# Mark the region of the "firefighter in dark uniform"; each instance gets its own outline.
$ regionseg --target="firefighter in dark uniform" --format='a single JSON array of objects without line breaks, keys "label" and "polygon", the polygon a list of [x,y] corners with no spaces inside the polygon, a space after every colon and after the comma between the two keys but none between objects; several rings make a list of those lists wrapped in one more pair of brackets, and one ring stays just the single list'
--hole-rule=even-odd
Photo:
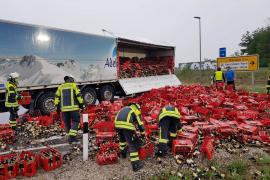
[{"label": "firefighter in dark uniform", "polygon": [[80,92],[80,91],[76,85],[72,76],[65,76],[64,79],[65,83],[61,84],[58,88],[55,95],[55,99],[54,103],[57,108],[57,112],[62,111],[62,117],[65,125],[65,129],[68,134],[69,138],[68,139],[69,143],[77,142],[77,141],[76,137],[80,122],[80,118],[79,109],[84,109],[85,107],[82,96]]},{"label": "firefighter in dark uniform", "polygon": [[[126,159],[127,148],[127,144],[129,149],[130,159],[132,165],[133,171],[137,171],[144,167],[143,166],[142,162],[140,162],[138,152],[139,149],[143,144],[145,137],[145,131],[143,123],[140,116],[141,116],[140,107],[138,104],[133,103],[128,106],[125,107],[120,110],[115,118],[115,127],[117,131],[119,139],[119,144],[121,152],[121,156]],[[138,137],[136,133],[136,126],[139,130],[141,135],[141,138]]]},{"label": "firefighter in dark uniform", "polygon": [[176,138],[177,134],[177,133],[182,131],[182,126],[180,122],[180,114],[177,108],[176,108],[172,106],[164,106],[166,107],[162,108],[159,114],[159,125],[160,129],[158,147],[158,152],[155,154],[160,157],[161,157],[167,154],[168,148],[169,150],[168,145],[170,148],[172,144],[172,140]]},{"label": "firefighter in dark uniform", "polygon": [[267,86],[267,93],[269,96],[270,86],[270,76],[268,77]]},{"label": "firefighter in dark uniform", "polygon": [[18,114],[19,107],[18,100],[22,99],[22,96],[18,93],[17,89],[19,78],[19,74],[15,72],[13,73],[11,73],[8,78],[8,82],[6,86],[5,103],[5,107],[9,109],[10,114],[9,123],[13,130],[16,130]]}]

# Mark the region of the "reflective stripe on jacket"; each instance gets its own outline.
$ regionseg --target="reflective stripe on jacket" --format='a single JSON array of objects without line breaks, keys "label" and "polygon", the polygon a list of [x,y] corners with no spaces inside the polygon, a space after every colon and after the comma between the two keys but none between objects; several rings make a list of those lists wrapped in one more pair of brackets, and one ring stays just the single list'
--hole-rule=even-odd
[{"label": "reflective stripe on jacket", "polygon": [[172,117],[178,119],[180,119],[180,114],[177,108],[176,108],[172,106],[166,106],[163,108],[162,109],[159,114],[159,121],[160,121],[165,117]]},{"label": "reflective stripe on jacket", "polygon": [[218,81],[222,81],[223,79],[223,72],[221,71],[216,71],[215,74],[215,80]]},{"label": "reflective stripe on jacket", "polygon": [[62,112],[73,111],[75,111],[79,109],[79,104],[83,104],[83,101],[82,96],[79,89],[78,88],[75,83],[64,83],[59,86],[55,95],[55,99],[54,103],[57,107],[58,106],[60,105]]},{"label": "reflective stripe on jacket", "polygon": [[17,87],[14,83],[10,82],[8,82],[6,86],[5,102],[5,107],[16,107],[20,106],[18,104],[18,96]]},{"label": "reflective stripe on jacket", "polygon": [[115,118],[115,127],[121,129],[136,130],[135,124],[137,124],[139,129],[142,134],[144,133],[144,126],[142,121],[141,120],[140,116],[140,112],[131,107],[127,106],[127,107],[122,108],[118,113]]}]

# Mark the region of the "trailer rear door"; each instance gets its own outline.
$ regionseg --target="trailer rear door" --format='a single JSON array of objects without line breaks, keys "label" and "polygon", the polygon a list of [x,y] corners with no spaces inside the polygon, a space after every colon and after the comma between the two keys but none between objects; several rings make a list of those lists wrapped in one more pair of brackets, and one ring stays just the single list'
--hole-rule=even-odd
[{"label": "trailer rear door", "polygon": [[179,79],[173,74],[169,74],[171,75],[152,76],[144,77],[133,78],[123,79],[119,79],[119,82],[123,89],[126,94],[127,95],[139,93],[149,91],[154,88],[159,88],[167,86],[176,86],[181,85],[181,83]]}]

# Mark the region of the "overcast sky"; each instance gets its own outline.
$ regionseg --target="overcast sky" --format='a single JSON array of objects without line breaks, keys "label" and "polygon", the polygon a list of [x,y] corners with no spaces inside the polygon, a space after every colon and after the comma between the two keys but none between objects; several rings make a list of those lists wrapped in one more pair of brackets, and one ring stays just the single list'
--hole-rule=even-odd
[{"label": "overcast sky", "polygon": [[217,58],[219,47],[227,47],[227,54],[229,55],[238,50],[242,34],[248,30],[252,31],[259,27],[266,26],[269,22],[270,13],[269,9],[270,5],[270,0],[94,0],[10,0],[0,0],[0,19],[43,25],[98,34],[102,34],[101,29],[105,29],[117,34],[121,34],[129,36],[138,37],[159,41],[164,41],[176,46],[176,56],[177,62],[186,62],[199,60],[198,25],[198,20],[192,18],[195,16],[202,16],[202,58]]}]

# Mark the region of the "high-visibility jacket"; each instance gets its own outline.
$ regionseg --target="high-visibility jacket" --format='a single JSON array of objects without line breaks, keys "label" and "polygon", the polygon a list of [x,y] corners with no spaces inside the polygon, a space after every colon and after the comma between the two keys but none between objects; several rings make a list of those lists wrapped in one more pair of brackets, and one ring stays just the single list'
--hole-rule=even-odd
[{"label": "high-visibility jacket", "polygon": [[8,82],[6,86],[5,102],[5,107],[16,107],[20,106],[18,104],[18,99],[20,98],[20,94],[19,96],[17,89],[17,85],[11,82]]},{"label": "high-visibility jacket", "polygon": [[221,71],[216,71],[215,74],[215,80],[218,81],[222,81],[223,79],[223,72]]},{"label": "high-visibility jacket", "polygon": [[164,106],[166,107],[162,108],[159,114],[159,121],[160,121],[165,117],[172,117],[176,119],[180,119],[180,114],[177,108],[176,108],[172,106]]},{"label": "high-visibility jacket", "polygon": [[68,82],[60,85],[59,86],[56,92],[54,102],[55,106],[60,106],[62,112],[74,111],[79,110],[79,104],[83,104],[83,99],[79,89],[78,88],[75,83]]},{"label": "high-visibility jacket", "polygon": [[270,88],[270,78],[268,78],[267,84],[267,88]]},{"label": "high-visibility jacket", "polygon": [[140,112],[136,109],[132,107],[128,106],[127,106],[123,108],[118,112],[118,113],[115,118],[115,127],[121,129],[133,130],[134,132],[136,129],[136,125],[137,125],[141,133],[142,134],[146,133],[145,132],[144,126],[142,121],[141,120],[140,116]]}]

